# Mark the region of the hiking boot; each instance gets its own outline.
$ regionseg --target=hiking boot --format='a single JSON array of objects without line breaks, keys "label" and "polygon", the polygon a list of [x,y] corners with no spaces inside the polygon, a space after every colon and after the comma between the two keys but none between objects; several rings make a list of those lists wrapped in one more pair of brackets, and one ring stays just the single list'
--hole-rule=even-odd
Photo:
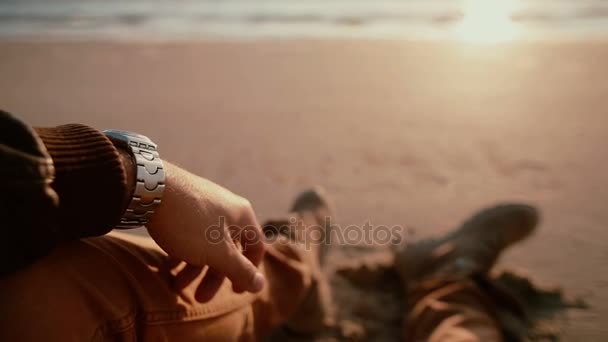
[{"label": "hiking boot", "polygon": [[538,211],[533,207],[523,204],[504,204],[482,210],[465,222],[456,230],[439,239],[425,240],[406,247],[395,253],[395,267],[407,285],[428,279],[462,279],[477,274],[486,274],[493,266],[503,250],[529,236],[537,225],[539,220]]},{"label": "hiking boot", "polygon": [[319,234],[315,238],[319,240],[312,243],[313,247],[317,247],[316,251],[320,266],[324,265],[326,256],[329,248],[329,237],[331,230],[334,213],[331,205],[325,190],[320,187],[315,188],[302,192],[297,196],[291,209],[291,212],[297,212],[302,217],[310,217],[309,222],[313,222],[313,229],[317,229]]}]

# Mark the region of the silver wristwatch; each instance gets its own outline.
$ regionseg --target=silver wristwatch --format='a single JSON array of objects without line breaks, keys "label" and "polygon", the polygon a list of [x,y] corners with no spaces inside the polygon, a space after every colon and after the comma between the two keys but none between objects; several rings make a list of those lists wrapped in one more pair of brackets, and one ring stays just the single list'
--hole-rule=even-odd
[{"label": "silver wristwatch", "polygon": [[126,229],[139,227],[147,224],[150,218],[154,213],[156,208],[160,205],[162,196],[165,186],[165,174],[162,160],[160,158],[157,149],[157,145],[151,141],[148,137],[132,132],[116,130],[106,130],[102,132],[116,145],[124,148],[130,151],[137,169],[136,174],[136,185],[129,204],[119,223],[115,228]]}]

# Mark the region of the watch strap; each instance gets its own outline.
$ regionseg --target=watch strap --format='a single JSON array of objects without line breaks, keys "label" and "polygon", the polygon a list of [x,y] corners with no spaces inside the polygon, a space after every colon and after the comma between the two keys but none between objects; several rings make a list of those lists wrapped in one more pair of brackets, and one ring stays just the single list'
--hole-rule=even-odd
[{"label": "watch strap", "polygon": [[165,175],[164,166],[157,149],[157,145],[148,138],[141,135],[128,132],[118,131],[103,131],[111,140],[119,140],[122,146],[128,149],[132,154],[136,170],[136,181],[132,196],[128,205],[116,228],[123,229],[128,229],[143,226],[147,224],[157,208],[160,204],[165,187]]}]

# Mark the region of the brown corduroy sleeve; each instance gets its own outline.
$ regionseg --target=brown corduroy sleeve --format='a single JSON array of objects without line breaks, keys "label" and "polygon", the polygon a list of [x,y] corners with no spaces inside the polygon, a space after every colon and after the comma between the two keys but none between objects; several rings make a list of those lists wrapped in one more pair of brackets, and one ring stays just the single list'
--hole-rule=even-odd
[{"label": "brown corduroy sleeve", "polygon": [[34,128],[38,134],[52,158],[55,170],[55,178],[52,185],[59,198],[56,233],[59,239],[68,239],[102,235],[110,231],[119,221],[125,207],[125,199],[129,196],[127,186],[126,174],[119,152],[109,139],[101,132],[88,126],[79,124],[71,124],[50,128]]}]

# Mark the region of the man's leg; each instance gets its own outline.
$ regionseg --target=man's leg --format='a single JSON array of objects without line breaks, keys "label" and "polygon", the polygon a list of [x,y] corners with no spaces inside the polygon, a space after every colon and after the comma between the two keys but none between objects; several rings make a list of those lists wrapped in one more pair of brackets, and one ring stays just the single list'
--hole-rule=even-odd
[{"label": "man's leg", "polygon": [[440,239],[423,241],[407,247],[396,254],[396,266],[405,284],[407,302],[409,309],[404,321],[404,336],[406,341],[503,341],[501,325],[497,318],[496,301],[476,284],[473,276],[486,274],[492,267],[504,249],[530,235],[538,222],[538,213],[532,208],[525,205],[504,205],[484,210],[465,222],[460,228]]},{"label": "man's leg", "polygon": [[405,318],[404,327],[404,341],[428,341],[432,342],[445,341],[455,342],[492,341],[503,341],[500,328],[496,318],[492,302],[472,281],[463,280],[450,282],[434,281],[419,285],[416,289],[411,290],[408,296],[408,300],[413,306]]},{"label": "man's leg", "polygon": [[227,279],[217,295],[208,303],[198,303],[194,298],[194,293],[204,273],[179,292],[172,289],[175,275],[182,265],[177,265],[150,239],[119,233],[112,233],[105,236],[66,243],[38,262],[10,276],[0,279],[0,301],[3,307],[0,317],[0,340],[13,341],[156,340],[194,341],[205,340],[252,340],[268,334],[291,317],[298,314],[298,310],[314,291],[320,275],[316,258],[300,244],[280,236],[269,246],[261,268],[268,280],[267,287],[259,294],[235,294]]},{"label": "man's leg", "polygon": [[[286,242],[297,245],[299,249],[306,250],[300,256],[306,259],[305,264],[315,266],[310,268],[312,282],[308,291],[290,318],[277,333],[273,336],[273,340],[283,341],[292,337],[297,338],[309,338],[333,323],[333,306],[331,302],[331,294],[329,284],[321,269],[329,246],[326,237],[330,235],[332,210],[322,188],[300,193],[291,209],[292,214],[281,219],[269,221],[264,227],[264,234],[271,239],[280,239],[273,246],[281,246]],[[292,300],[288,295],[286,301]]]}]

